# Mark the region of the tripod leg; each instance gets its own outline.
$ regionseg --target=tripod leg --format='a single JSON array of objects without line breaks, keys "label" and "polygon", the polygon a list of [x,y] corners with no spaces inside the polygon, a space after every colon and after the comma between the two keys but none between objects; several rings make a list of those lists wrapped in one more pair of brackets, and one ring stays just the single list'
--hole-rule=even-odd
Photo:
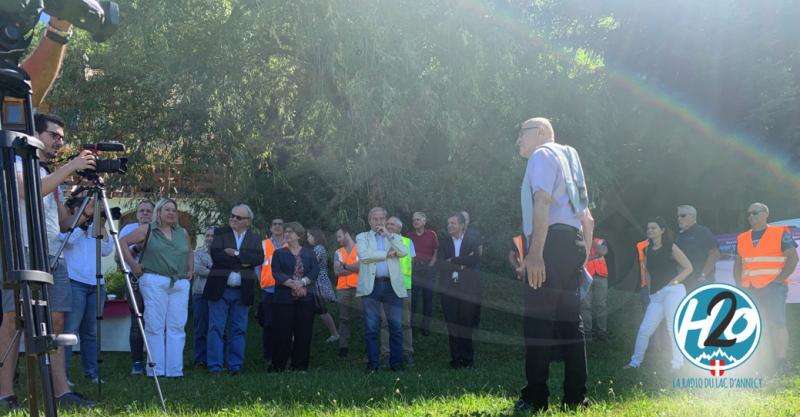
[{"label": "tripod leg", "polygon": [[[164,412],[166,413],[166,405],[160,385],[157,374],[154,369],[155,365],[152,359],[150,347],[145,336],[144,327],[141,311],[136,301],[130,279],[132,275],[126,264],[122,261],[126,290],[133,312],[132,320],[136,320],[141,335],[143,340],[147,356],[148,367],[152,369],[153,380]],[[122,251],[116,227],[113,222],[109,222],[109,232],[114,242],[114,249],[117,255],[122,259]],[[105,191],[102,187],[98,187],[100,199],[102,203],[102,207],[108,219],[112,218]]]},{"label": "tripod leg", "polygon": [[[93,229],[95,236],[95,246],[96,296],[95,313],[96,319],[95,323],[96,327],[96,333],[95,344],[96,342],[97,374],[98,398],[102,398],[102,386],[103,382],[101,376],[101,340],[102,342],[101,333],[101,326],[103,318],[103,295],[102,286],[103,274],[101,265],[103,232],[105,224],[105,220],[101,215],[100,208],[101,204],[100,198],[101,196],[99,192],[93,191],[96,196],[94,200],[94,210]],[[101,203],[106,204],[106,200]]]}]

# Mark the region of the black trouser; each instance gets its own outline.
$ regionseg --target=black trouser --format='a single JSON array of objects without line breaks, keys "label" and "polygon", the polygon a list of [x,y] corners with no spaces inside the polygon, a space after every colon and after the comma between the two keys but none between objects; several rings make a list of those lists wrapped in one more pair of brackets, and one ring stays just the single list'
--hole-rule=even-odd
[{"label": "black trouser", "polygon": [[[412,327],[419,327],[425,330],[429,330],[432,315],[433,301],[433,295],[436,276],[434,268],[425,263],[414,264],[412,270],[413,284],[411,302],[411,315]],[[422,307],[421,307],[423,318],[421,326],[419,325],[416,317],[417,305],[421,300]]]},{"label": "black trouser", "polygon": [[295,370],[306,370],[309,365],[310,348],[314,315],[314,303],[312,299],[300,301],[294,301],[290,304],[279,304],[273,303],[272,307],[273,331],[273,348],[271,369],[277,371],[284,371],[288,361],[291,356],[291,368]]},{"label": "black trouser", "polygon": [[259,306],[259,323],[262,328],[262,347],[263,359],[266,361],[271,361],[273,353],[273,316],[272,301],[274,294],[261,290],[262,295],[261,302]]},{"label": "black trouser", "polygon": [[454,365],[465,366],[471,366],[474,361],[473,334],[479,320],[480,310],[480,305],[475,294],[469,294],[459,293],[458,284],[452,284],[442,289],[441,296],[442,309],[447,325],[451,359]]},{"label": "black trouser", "polygon": [[563,354],[565,373],[563,403],[574,404],[581,402],[585,398],[587,373],[585,343],[580,317],[580,302],[578,290],[580,269],[585,259],[586,252],[584,247],[575,242],[581,238],[577,230],[565,225],[550,225],[545,243],[543,255],[546,273],[546,279],[542,287],[535,290],[526,285],[524,295],[525,301],[524,333],[526,346],[525,361],[525,369],[527,384],[521,391],[521,399],[537,407],[547,407],[549,392],[547,383],[549,375],[550,362],[554,352]]},{"label": "black trouser", "polygon": [[[129,342],[132,362],[144,362],[144,343],[142,334],[132,308],[131,309],[131,319],[129,333]],[[143,299],[139,290],[138,284],[133,286],[134,290],[134,295],[139,312],[143,315],[144,311],[144,306]],[[144,327],[144,320],[142,317],[142,324]]]}]

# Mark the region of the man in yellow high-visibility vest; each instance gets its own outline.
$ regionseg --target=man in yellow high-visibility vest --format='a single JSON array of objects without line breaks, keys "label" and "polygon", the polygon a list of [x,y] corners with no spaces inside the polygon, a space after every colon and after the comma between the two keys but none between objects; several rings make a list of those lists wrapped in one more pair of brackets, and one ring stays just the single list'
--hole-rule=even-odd
[{"label": "man in yellow high-visibility vest", "polygon": [[[414,367],[413,354],[413,349],[411,323],[411,313],[412,295],[411,297],[413,259],[416,255],[413,243],[408,237],[402,236],[402,231],[403,223],[399,218],[392,216],[386,222],[386,227],[389,232],[400,235],[409,255],[399,258],[401,270],[403,276],[406,289],[409,296],[403,299],[403,317],[402,321],[403,333],[403,345],[404,363],[406,367]],[[381,351],[383,356],[389,356],[389,331],[385,316],[382,311],[381,344]]]}]

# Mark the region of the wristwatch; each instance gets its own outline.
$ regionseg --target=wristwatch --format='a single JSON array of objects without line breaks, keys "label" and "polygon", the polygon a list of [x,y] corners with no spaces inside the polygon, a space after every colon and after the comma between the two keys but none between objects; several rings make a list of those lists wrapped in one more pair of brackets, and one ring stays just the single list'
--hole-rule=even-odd
[{"label": "wristwatch", "polygon": [[237,257],[239,257],[240,253],[238,250],[235,250],[234,252],[234,256]]},{"label": "wristwatch", "polygon": [[46,30],[45,36],[52,41],[61,45],[66,45],[69,41],[72,35],[72,29],[66,31],[62,31],[57,29],[52,26],[48,26]]}]

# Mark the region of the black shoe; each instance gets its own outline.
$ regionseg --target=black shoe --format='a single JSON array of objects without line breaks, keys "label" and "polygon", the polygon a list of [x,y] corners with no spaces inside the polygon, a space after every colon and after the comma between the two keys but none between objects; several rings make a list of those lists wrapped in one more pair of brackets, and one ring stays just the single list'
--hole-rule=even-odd
[{"label": "black shoe", "polygon": [[459,369],[462,367],[462,363],[460,361],[452,360],[449,363],[450,367],[453,369]]},{"label": "black shoe", "polygon": [[578,402],[566,402],[562,403],[562,408],[566,411],[573,411],[584,408],[588,408],[590,405],[589,399],[585,397],[582,401]]},{"label": "black shoe", "polygon": [[204,362],[195,362],[194,364],[194,368],[199,369],[205,369],[207,368],[207,364]]},{"label": "black shoe", "polygon": [[462,360],[461,363],[461,367],[464,368],[469,369],[474,368],[474,361],[470,361]]},{"label": "black shoe", "polygon": [[19,409],[20,407],[17,397],[15,395],[11,395],[0,399],[0,408],[4,408],[10,411]]},{"label": "black shoe", "polygon": [[391,371],[395,372],[399,372],[404,370],[404,368],[403,366],[400,366],[396,367],[390,367]]},{"label": "black shoe", "polygon": [[229,373],[230,376],[235,376],[240,374],[241,372],[242,371],[238,369],[236,370],[231,370]]},{"label": "black shoe", "polygon": [[422,334],[424,336],[429,336],[430,334],[430,330],[428,329],[422,329],[421,335]]},{"label": "black shoe", "polygon": [[517,413],[536,413],[541,412],[547,409],[547,405],[541,406],[537,406],[533,404],[520,399],[515,403],[509,411],[510,414]]},{"label": "black shoe", "polygon": [[343,358],[347,357],[349,352],[348,349],[349,348],[340,348],[339,351],[338,356]]},{"label": "black shoe", "polygon": [[89,400],[79,393],[75,392],[68,392],[58,397],[55,398],[59,408],[75,407],[92,408],[97,404],[93,401]]}]

